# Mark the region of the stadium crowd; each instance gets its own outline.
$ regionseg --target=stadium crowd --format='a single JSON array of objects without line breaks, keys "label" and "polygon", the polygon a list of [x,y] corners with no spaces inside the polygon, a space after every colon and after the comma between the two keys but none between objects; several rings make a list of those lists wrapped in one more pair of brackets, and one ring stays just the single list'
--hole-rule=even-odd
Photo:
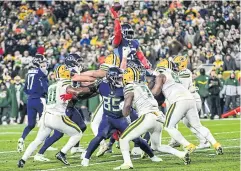
[{"label": "stadium crowd", "polygon": [[[154,1],[142,0],[144,1],[126,1],[121,13],[121,21],[129,23],[132,25],[135,31],[135,38],[139,40],[143,52],[154,68],[160,60],[178,55],[182,55],[187,57],[189,62],[188,67],[192,72],[204,105],[206,98],[211,111],[207,111],[203,106],[203,113],[212,113],[211,118],[239,105],[237,99],[238,93],[239,80],[233,71],[240,70],[240,5],[237,1]],[[37,53],[45,55],[49,62],[49,77],[50,83],[54,81],[53,69],[60,64],[64,63],[65,58],[68,53],[78,52],[83,56],[86,70],[98,68],[99,64],[103,63],[106,56],[112,52],[113,48],[110,42],[113,32],[113,20],[108,12],[108,3],[99,0],[87,1],[69,1],[57,2],[52,0],[36,2],[22,1],[17,2],[5,1],[0,2],[1,7],[0,20],[0,77],[1,81],[0,100],[0,124],[9,124],[23,123],[24,117],[26,113],[26,104],[27,98],[23,90],[23,84],[27,71],[31,64],[32,57]],[[98,103],[98,96],[80,104],[81,108],[85,111],[88,107],[92,113]],[[197,77],[198,67],[203,64],[212,64],[215,72],[211,72],[211,78],[202,68],[199,76]],[[230,72],[228,78],[223,79],[222,72]],[[214,82],[215,87],[210,86],[210,82]]]}]

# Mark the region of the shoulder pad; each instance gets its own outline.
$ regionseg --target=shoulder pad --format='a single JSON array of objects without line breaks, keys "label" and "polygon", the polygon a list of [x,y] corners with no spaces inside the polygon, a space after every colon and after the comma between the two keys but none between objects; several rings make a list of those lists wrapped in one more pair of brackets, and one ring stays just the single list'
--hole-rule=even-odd
[{"label": "shoulder pad", "polygon": [[130,92],[133,92],[134,88],[134,84],[129,84],[125,86],[124,89],[124,94],[126,94]]},{"label": "shoulder pad", "polygon": [[191,76],[191,71],[187,69],[187,70],[180,71],[178,74],[179,77],[182,78],[187,78]]}]

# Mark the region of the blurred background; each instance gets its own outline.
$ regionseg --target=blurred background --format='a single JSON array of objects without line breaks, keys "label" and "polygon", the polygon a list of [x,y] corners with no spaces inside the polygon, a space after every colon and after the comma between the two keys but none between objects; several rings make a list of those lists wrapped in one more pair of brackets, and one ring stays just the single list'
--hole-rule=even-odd
[{"label": "blurred background", "polygon": [[[140,42],[141,48],[147,58],[154,68],[161,59],[169,59],[179,55],[187,57],[189,62],[188,67],[193,73],[193,77],[203,102],[203,109],[199,116],[206,119],[211,113],[211,119],[219,118],[221,114],[239,106],[240,60],[240,5],[238,1],[183,1],[179,0],[167,1],[151,1],[147,0],[139,1],[126,1],[122,0],[121,19],[121,23],[130,23],[135,31],[135,37]],[[74,0],[66,1],[60,1],[49,0],[32,2],[24,1],[13,2],[5,1],[0,2],[0,95],[0,124],[16,124],[25,122],[27,96],[23,93],[23,86],[28,68],[33,56],[37,53],[45,55],[49,63],[49,80],[51,85],[54,81],[53,69],[57,66],[64,63],[65,57],[70,53],[78,53],[84,58],[85,70],[98,69],[99,65],[104,62],[105,57],[111,53],[113,49],[111,45],[110,39],[113,35],[113,22],[108,9],[108,5],[112,2],[105,0],[96,0],[90,1],[86,0],[78,1]],[[77,106],[85,113],[87,122],[89,119],[89,115],[93,113],[99,102],[99,97],[95,97],[81,102]],[[217,77],[222,84],[216,87],[218,91],[209,90],[206,85],[208,80]],[[218,103],[214,102],[210,99],[215,96],[218,98]]]}]

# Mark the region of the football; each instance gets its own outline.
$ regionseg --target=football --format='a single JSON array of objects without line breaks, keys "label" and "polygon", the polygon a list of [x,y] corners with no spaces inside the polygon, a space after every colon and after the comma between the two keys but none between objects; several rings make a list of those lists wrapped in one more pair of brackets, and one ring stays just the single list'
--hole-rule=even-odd
[{"label": "football", "polygon": [[122,7],[122,6],[119,2],[115,2],[112,6],[115,11],[119,11]]}]

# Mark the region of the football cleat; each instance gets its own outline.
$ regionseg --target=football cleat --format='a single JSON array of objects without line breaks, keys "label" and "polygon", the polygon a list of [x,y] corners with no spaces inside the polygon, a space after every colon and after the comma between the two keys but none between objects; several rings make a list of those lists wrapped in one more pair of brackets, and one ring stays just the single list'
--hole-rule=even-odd
[{"label": "football cleat", "polygon": [[148,154],[143,151],[142,150],[141,159],[144,159],[148,157]]},{"label": "football cleat", "polygon": [[120,149],[120,145],[118,140],[116,143],[116,148],[119,149]]},{"label": "football cleat", "polygon": [[196,147],[195,145],[190,143],[189,145],[185,147],[185,151],[186,151],[190,154],[195,151]]},{"label": "football cleat", "polygon": [[203,149],[210,148],[210,144],[207,140],[205,143],[201,143],[195,148],[198,149]]},{"label": "football cleat", "polygon": [[131,155],[135,156],[142,155],[142,149],[141,151],[140,147],[134,147],[131,152]]},{"label": "football cleat", "polygon": [[100,146],[100,148],[96,155],[96,157],[99,157],[104,155],[104,154],[108,149],[108,145],[106,144],[102,144],[104,145]]},{"label": "football cleat", "polygon": [[152,158],[150,158],[152,162],[159,162],[164,161],[162,159],[154,155]]},{"label": "football cleat", "polygon": [[59,152],[55,155],[56,158],[66,165],[70,165],[70,164],[67,160],[65,155],[63,153]]},{"label": "football cleat", "polygon": [[89,166],[89,159],[85,158],[84,158],[81,163],[82,166],[87,167]]},{"label": "football cleat", "polygon": [[25,161],[22,159],[21,159],[18,161],[18,165],[17,163],[18,168],[23,168],[24,167]]},{"label": "football cleat", "polygon": [[218,143],[216,143],[213,145],[216,151],[217,156],[218,155],[222,155],[223,153],[223,148],[222,148],[220,143],[216,142]]},{"label": "football cleat", "polygon": [[47,158],[45,158],[43,154],[41,154],[37,153],[34,157],[34,161],[46,162],[51,161]]},{"label": "football cleat", "polygon": [[183,158],[181,158],[183,161],[185,165],[189,165],[191,162],[190,156],[188,152],[187,152]]},{"label": "football cleat", "polygon": [[23,138],[21,138],[18,140],[17,151],[20,153],[24,151],[24,147],[25,147]]},{"label": "football cleat", "polygon": [[113,169],[114,170],[124,170],[133,169],[133,165],[130,163],[131,164],[127,164],[123,163],[122,165]]},{"label": "football cleat", "polygon": [[47,151],[57,151],[58,149],[59,148],[55,148],[51,146],[48,148],[47,147]]},{"label": "football cleat", "polygon": [[85,149],[81,147],[72,147],[70,152],[72,155],[77,153],[81,153],[85,152]]},{"label": "football cleat", "polygon": [[171,140],[169,144],[167,144],[173,148],[180,147],[181,146],[179,142],[178,144],[178,142],[174,140],[175,141]]}]

